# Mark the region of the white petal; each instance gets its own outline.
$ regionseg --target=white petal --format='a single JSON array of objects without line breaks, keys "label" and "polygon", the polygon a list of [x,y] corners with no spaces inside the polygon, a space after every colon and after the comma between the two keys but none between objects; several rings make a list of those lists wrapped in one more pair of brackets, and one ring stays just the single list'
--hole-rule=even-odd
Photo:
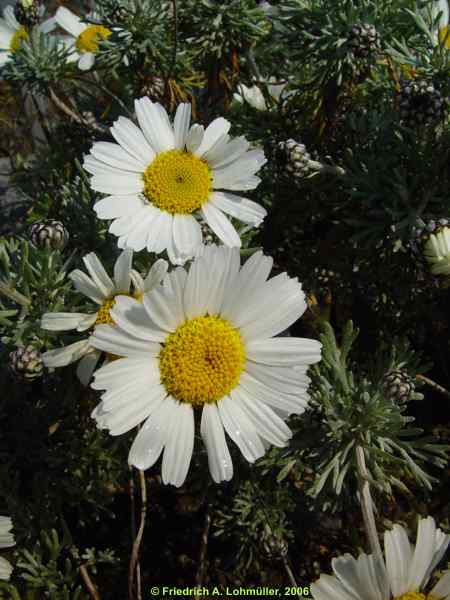
[{"label": "white petal", "polygon": [[283,365],[312,364],[318,362],[321,357],[321,343],[317,340],[301,338],[288,337],[284,338],[275,338],[251,341],[246,344],[246,357],[250,360],[260,363],[272,365]]},{"label": "white petal", "polygon": [[173,223],[173,215],[155,208],[158,212],[158,214],[153,222],[152,229],[148,236],[147,245],[147,251],[158,254],[165,250],[168,246],[172,237]]},{"label": "white petal", "polygon": [[140,340],[113,326],[109,325],[97,325],[90,340],[92,346],[101,350],[120,356],[133,357],[150,356],[155,356],[159,349],[159,344],[144,340]]},{"label": "white petal", "polygon": [[240,261],[239,250],[223,247],[217,247],[213,246],[207,253],[205,259],[209,267],[208,281],[209,287],[206,307],[206,311],[210,314],[216,314],[220,312],[223,304],[225,294],[228,286],[235,281],[240,265]]},{"label": "white petal", "polygon": [[153,212],[153,208],[146,203],[142,208],[135,212],[129,215],[121,217],[117,219],[110,225],[109,230],[112,233],[117,236],[125,236],[124,240],[134,229],[148,214]]},{"label": "white petal", "polygon": [[385,531],[384,536],[384,544],[386,560],[386,566],[391,590],[395,598],[408,591],[409,566],[412,558],[412,553],[411,546],[406,531],[396,523],[391,531]]},{"label": "white petal", "polygon": [[217,404],[221,420],[226,431],[239,448],[247,461],[252,463],[263,456],[265,452],[264,446],[253,424],[241,408],[238,402],[226,396],[220,400]]},{"label": "white petal", "polygon": [[195,150],[194,154],[199,157],[201,157],[209,150],[210,150],[215,143],[222,135],[227,134],[231,126],[231,124],[225,119],[220,117],[213,120],[204,132],[203,138],[199,147]]},{"label": "white petal", "polygon": [[98,288],[91,279],[82,271],[78,269],[72,271],[68,276],[76,290],[100,305],[103,303],[106,297]]},{"label": "white petal", "polygon": [[186,320],[186,316],[184,308],[184,292],[187,278],[187,274],[185,270],[179,267],[166,274],[163,284],[170,296],[171,310],[176,315],[177,321],[177,326],[184,322]]},{"label": "white petal", "polygon": [[108,142],[96,142],[91,149],[91,154],[99,160],[117,169],[141,173],[148,167],[148,158],[142,159],[143,158],[138,159],[117,144]]},{"label": "white petal", "polygon": [[345,590],[355,598],[367,598],[367,600],[383,600],[379,589],[378,589],[374,571],[372,557],[364,554],[360,555],[356,561],[350,554],[345,554],[332,560],[332,564],[333,570]]},{"label": "white petal", "polygon": [[160,406],[166,396],[167,392],[163,386],[159,384],[155,384],[150,389],[146,389],[137,396],[130,396],[128,393],[124,398],[124,404],[109,413],[103,417],[103,423],[101,423],[102,428],[108,428],[111,435],[120,435],[128,431],[145,420]]},{"label": "white petal", "polygon": [[240,404],[255,427],[259,435],[272,444],[279,447],[284,447],[292,436],[292,432],[282,419],[279,418],[271,408],[262,402],[258,402],[249,395],[247,395],[241,386],[236,386],[230,393],[231,399]]},{"label": "white petal", "polygon": [[407,587],[405,591],[421,589],[426,574],[434,556],[435,548],[436,525],[431,516],[424,519],[419,519],[417,538],[415,549],[410,565]]},{"label": "white petal", "polygon": [[0,580],[8,581],[9,580],[13,570],[11,563],[2,557],[0,557]]},{"label": "white petal", "polygon": [[261,179],[256,176],[251,176],[231,182],[229,182],[225,185],[213,186],[214,189],[220,189],[224,187],[229,190],[236,191],[247,191],[254,190],[261,183]]},{"label": "white petal", "polygon": [[194,416],[192,406],[186,403],[176,403],[172,398],[168,398],[166,402],[174,402],[177,410],[172,412],[173,417],[169,435],[167,436],[162,463],[162,479],[165,484],[171,484],[178,487],[184,483],[189,467],[191,461],[194,441]]},{"label": "white petal", "polygon": [[201,245],[202,239],[202,234],[200,225],[192,215],[182,214],[175,214],[173,224],[173,237],[176,249],[178,251],[183,255],[190,255],[192,256],[196,248]]},{"label": "white petal", "polygon": [[209,226],[222,242],[229,247],[241,247],[241,239],[233,226],[223,213],[212,204],[209,201],[202,205],[201,211],[203,216]]},{"label": "white petal", "polygon": [[141,174],[117,170],[113,175],[99,174],[92,177],[90,184],[93,190],[107,194],[120,195],[129,195],[142,192],[144,188],[144,183]]},{"label": "white petal", "polygon": [[243,137],[237,137],[226,143],[221,145],[217,145],[205,155],[205,158],[212,169],[220,168],[235,161],[241,156],[245,154],[249,147],[249,142]]},{"label": "white petal", "polygon": [[321,575],[320,579],[310,585],[310,590],[314,600],[363,600],[364,596],[358,597],[349,594],[338,579],[334,577],[324,574],[326,575]]},{"label": "white petal", "polygon": [[149,389],[156,384],[160,383],[159,361],[155,358],[143,357],[137,358],[120,358],[107,363],[95,372],[95,380],[91,385],[92,389],[99,390],[108,390],[102,396],[103,411],[109,411],[113,409],[113,404],[111,401],[115,395],[126,391],[135,390],[139,393]]},{"label": "white petal", "polygon": [[19,29],[20,25],[17,20],[14,13],[14,7],[10,5],[9,5],[4,8],[3,12],[3,16],[5,20],[8,27],[15,31]]},{"label": "white petal", "polygon": [[[137,117],[141,128],[148,141],[157,154],[174,148],[174,134],[172,128],[168,122],[167,115],[162,107],[158,104],[153,103],[146,97],[135,101],[135,108]],[[166,117],[162,114],[161,109],[165,112]]]},{"label": "white petal", "polygon": [[83,257],[83,261],[87,269],[92,280],[104,296],[107,298],[113,295],[115,288],[114,284],[104,268],[103,265],[95,253],[92,252]]},{"label": "white petal", "polygon": [[[9,50],[12,39],[15,32],[8,27],[7,27],[5,23],[0,20],[0,50]],[[3,56],[9,55],[9,51],[8,53],[1,53],[0,55]]]},{"label": "white petal", "polygon": [[160,404],[158,408],[146,421],[141,428],[134,441],[129,454],[128,462],[137,468],[143,470],[150,468],[158,459],[166,442],[168,429],[170,429],[172,417],[176,410],[173,402],[170,402],[166,399]]},{"label": "white petal", "polygon": [[208,301],[208,282],[206,276],[208,269],[208,264],[204,256],[195,260],[190,267],[184,290],[184,307],[185,313],[188,318],[193,318],[205,314]]},{"label": "white petal", "polygon": [[43,362],[46,367],[51,368],[66,366],[78,360],[87,353],[90,349],[89,339],[76,342],[68,346],[48,351],[43,354],[42,357]]},{"label": "white petal", "polygon": [[150,292],[144,295],[142,302],[145,309],[152,320],[161,330],[168,332],[174,332],[180,322],[179,315],[176,304],[171,302],[170,296],[165,289],[161,287],[157,287]]},{"label": "white petal", "polygon": [[244,264],[234,282],[234,285],[226,291],[221,312],[228,319],[232,321],[235,325],[239,327],[246,322],[245,317],[247,313],[247,307],[255,297],[258,299],[265,283],[271,271],[273,264],[273,259],[265,255],[260,251],[253,254]]},{"label": "white petal", "polygon": [[123,196],[109,196],[99,201],[94,205],[94,209],[99,219],[111,219],[119,217],[132,215],[147,205],[144,200],[138,193],[133,195]]},{"label": "white petal", "polygon": [[213,480],[217,483],[231,480],[233,476],[233,465],[231,457],[225,437],[223,426],[220,417],[216,403],[206,403],[203,408],[201,422],[201,434],[207,450],[209,467]]},{"label": "white petal", "polygon": [[127,249],[122,252],[116,261],[114,268],[115,293],[129,293],[130,289],[131,279],[131,268],[133,256],[133,251]]},{"label": "white petal", "polygon": [[138,161],[143,164],[148,166],[153,160],[155,156],[155,152],[148,142],[140,129],[129,119],[125,117],[120,117],[111,128],[111,133],[118,143],[131,155]]},{"label": "white petal", "polygon": [[86,71],[91,69],[95,62],[95,54],[90,52],[86,52],[81,55],[81,56],[78,62],[78,66],[81,70]]},{"label": "white petal", "polygon": [[55,30],[57,26],[57,23],[55,17],[51,17],[41,22],[38,27],[40,32],[44,34],[50,33],[50,32]]},{"label": "white petal", "polygon": [[55,14],[55,19],[59,26],[66,31],[76,38],[86,29],[87,25],[82,23],[79,17],[66,8],[64,7],[59,7]]},{"label": "white petal", "polygon": [[140,302],[132,298],[122,296],[117,298],[115,305],[110,311],[111,317],[118,326],[131,336],[145,341],[154,342],[163,342],[167,336],[167,332],[163,331],[152,321],[144,307]]},{"label": "white petal", "polygon": [[93,155],[89,154],[84,158],[83,167],[86,171],[92,175],[97,177],[104,176],[112,178],[122,173],[127,174],[131,174],[133,172],[111,166],[97,159]]},{"label": "white petal", "polygon": [[168,267],[168,262],[163,259],[158,259],[152,266],[149,271],[144,281],[144,285],[143,292],[147,292],[151,290],[163,280],[167,273]]},{"label": "white petal", "polygon": [[212,164],[218,156],[223,157],[231,137],[227,134],[222,134],[216,141],[210,149],[203,155],[202,160],[207,162],[210,167],[212,167]]},{"label": "white petal", "polygon": [[178,106],[175,117],[174,122],[174,147],[179,149],[183,149],[186,143],[186,139],[189,131],[190,118],[191,114],[191,105],[187,103],[183,103]]},{"label": "white petal", "polygon": [[267,212],[263,207],[252,201],[245,198],[228,193],[218,192],[214,192],[211,196],[210,203],[220,210],[241,221],[252,225],[256,227],[260,225],[267,214]]},{"label": "white petal", "polygon": [[146,247],[148,238],[153,228],[153,224],[158,217],[159,213],[150,206],[146,206],[145,211],[141,212],[142,217],[138,222],[133,224],[133,226],[126,236],[125,245],[126,247],[131,248],[136,251],[141,251]]},{"label": "white petal", "polygon": [[275,409],[281,410],[287,414],[302,414],[307,406],[308,401],[307,397],[302,397],[297,390],[297,395],[285,393],[278,390],[274,390],[245,372],[241,376],[239,384],[246,392],[250,396],[256,399],[255,400],[263,402]]},{"label": "white petal", "polygon": [[255,175],[256,172],[267,162],[263,151],[255,149],[247,152],[237,160],[219,169],[214,169],[213,174],[213,183],[214,189],[218,189],[222,188],[227,189],[233,189],[229,186],[237,182],[245,180]]},{"label": "white petal", "polygon": [[203,139],[204,133],[204,127],[201,125],[193,124],[190,129],[186,141],[186,147],[189,152],[194,153],[198,148],[201,144]]},{"label": "white petal", "polygon": [[228,165],[237,160],[246,153],[249,147],[249,142],[243,137],[238,137],[233,139],[222,148],[213,153],[208,153],[208,163],[212,168],[214,170]]},{"label": "white petal", "polygon": [[446,551],[449,544],[450,539],[450,535],[443,532],[438,528],[436,530],[435,542],[435,546],[433,559],[425,575],[424,581],[423,585],[426,585],[433,571],[442,559]]},{"label": "white petal", "polygon": [[42,316],[41,323],[41,328],[50,331],[66,331],[76,329],[79,325],[86,317],[86,313],[46,313]]},{"label": "white petal", "polygon": [[276,367],[254,363],[247,361],[245,365],[245,371],[259,381],[273,390],[277,390],[289,394],[295,394],[303,392],[307,389],[310,379],[299,369],[295,369],[291,367]]},{"label": "white petal", "polygon": [[11,517],[0,516],[0,548],[7,548],[11,547],[15,545],[14,535],[11,532],[13,526]]},{"label": "white petal", "polygon": [[306,310],[305,296],[299,284],[295,280],[285,281],[281,276],[273,278],[260,288],[260,298],[252,297],[252,306],[245,306],[245,324],[241,323],[240,330],[245,340],[269,338],[282,332],[294,323]]}]

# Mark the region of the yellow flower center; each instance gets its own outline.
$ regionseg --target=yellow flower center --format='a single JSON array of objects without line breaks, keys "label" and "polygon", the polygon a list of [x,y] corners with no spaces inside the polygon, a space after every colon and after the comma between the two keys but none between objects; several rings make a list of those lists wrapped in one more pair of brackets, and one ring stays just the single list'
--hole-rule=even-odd
[{"label": "yellow flower center", "polygon": [[188,320],[166,339],[159,356],[161,380],[168,393],[181,402],[185,402],[197,406],[214,402],[225,396],[238,384],[245,360],[245,349],[240,333],[228,321],[216,316],[202,316]]},{"label": "yellow flower center", "polygon": [[189,214],[199,209],[208,199],[212,189],[212,179],[210,169],[206,162],[188,152],[181,150],[170,150],[159,154],[143,173],[144,185],[144,194],[150,202],[161,210],[174,214]]},{"label": "yellow flower center", "polygon": [[16,52],[20,47],[24,40],[29,41],[29,36],[25,28],[23,26],[16,30],[12,37],[9,48],[12,53]]},{"label": "yellow flower center", "polygon": [[444,44],[444,46],[448,49],[450,49],[450,37],[449,26],[447,25],[439,29],[439,38],[440,42]]},{"label": "yellow flower center", "polygon": [[105,301],[100,308],[97,313],[97,318],[93,326],[100,324],[113,324],[114,322],[110,314],[111,309],[115,303],[115,298],[112,298]]},{"label": "yellow flower center", "polygon": [[430,594],[427,595],[420,592],[408,592],[394,599],[395,600],[435,600],[435,598]]},{"label": "yellow flower center", "polygon": [[96,53],[99,48],[99,42],[108,38],[112,33],[112,31],[105,27],[100,25],[90,25],[77,37],[75,44],[76,48],[81,52],[87,52]]}]

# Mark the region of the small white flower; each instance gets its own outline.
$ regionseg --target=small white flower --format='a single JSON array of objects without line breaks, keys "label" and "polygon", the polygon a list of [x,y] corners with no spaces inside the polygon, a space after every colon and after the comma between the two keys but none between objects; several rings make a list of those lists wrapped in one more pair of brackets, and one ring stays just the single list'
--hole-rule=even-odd
[{"label": "small white flower", "polygon": [[[259,86],[255,85],[248,87],[241,83],[238,86],[239,94],[234,94],[234,98],[240,102],[244,101],[251,105],[254,108],[261,111],[265,111],[269,110],[266,100]],[[283,92],[287,84],[285,83],[278,84],[274,83],[275,79],[274,77],[270,77],[267,82],[267,90],[269,94],[277,104],[283,96]],[[290,92],[284,96],[287,97],[294,92]]]},{"label": "small white flower", "polygon": [[[0,549],[4,548],[8,548],[14,546],[15,544],[14,536],[11,532],[12,526],[12,522],[10,517],[0,516]],[[4,558],[0,557],[0,580],[9,580],[13,569],[12,565]]]},{"label": "small white flower", "polygon": [[55,15],[55,19],[59,26],[71,35],[62,38],[68,48],[73,48],[73,52],[69,56],[69,62],[78,61],[78,67],[82,70],[87,70],[91,69],[95,61],[95,55],[98,51],[99,41],[107,39],[112,34],[111,30],[101,25],[97,25],[85,23],[76,15],[64,7],[59,7]]},{"label": "small white flower", "polygon": [[265,111],[268,110],[267,104],[264,96],[261,90],[257,85],[253,85],[252,87],[248,87],[244,84],[240,83],[238,87],[239,94],[234,94],[234,98],[240,102],[243,100],[249,104],[254,108],[261,111]]},{"label": "small white flower", "polygon": [[205,129],[196,123],[190,127],[191,104],[180,104],[176,112],[173,127],[164,108],[145,97],[135,102],[136,113],[140,128],[127,118],[120,117],[110,131],[118,143],[100,142],[94,144],[84,163],[85,169],[92,174],[91,187],[98,192],[110,195],[98,202],[94,207],[100,219],[113,219],[109,231],[119,237],[118,247],[128,247],[138,251],[144,249],[157,254],[167,250],[170,260],[176,264],[181,264],[194,255],[196,249],[202,242],[201,226],[195,216],[199,213],[222,242],[229,246],[241,247],[240,237],[224,213],[257,227],[266,215],[265,209],[254,202],[225,190],[252,190],[259,184],[260,179],[254,175],[266,161],[262,150],[249,150],[249,143],[243,136],[231,140],[228,134],[230,123],[221,117],[216,119]]},{"label": "small white flower", "polygon": [[431,234],[424,247],[424,255],[431,267],[431,272],[436,275],[450,275],[450,228],[445,226],[433,234]]},{"label": "small white flower", "polygon": [[334,576],[324,575],[310,587],[313,600],[450,600],[450,571],[446,571],[437,583],[427,595],[424,591],[433,571],[443,557],[450,540],[450,536],[437,529],[433,517],[419,519],[417,538],[415,548],[410,544],[406,530],[396,523],[391,530],[384,533],[385,563],[385,571],[377,577],[374,556],[362,554],[356,559],[348,553],[332,560]]},{"label": "small white flower", "polygon": [[284,273],[267,280],[274,260],[257,251],[241,268],[239,250],[211,245],[203,249],[202,256],[193,261],[188,272],[180,266],[167,275],[162,285],[145,294],[141,303],[130,297],[119,297],[110,312],[115,326],[97,325],[90,342],[95,348],[123,357],[97,370],[92,388],[106,391],[92,415],[99,427],[108,429],[112,436],[123,434],[145,420],[129,452],[129,463],[140,469],[147,469],[155,463],[163,450],[162,477],[164,482],[179,486],[185,481],[193,452],[195,411],[201,412],[200,432],[207,450],[211,475],[215,482],[232,479],[233,466],[225,435],[225,431],[250,463],[263,456],[268,445],[285,446],[292,434],[285,421],[288,414],[302,414],[308,402],[308,366],[320,360],[320,344],[317,340],[276,336],[300,317],[306,307],[304,294],[299,283]]},{"label": "small white flower", "polygon": [[[28,41],[29,35],[25,27],[19,24],[14,15],[14,7],[8,6],[3,9],[3,18],[0,18],[0,67],[9,61],[14,53],[19,49],[23,41]],[[47,33],[53,29],[55,25],[53,17],[45,21],[38,26],[39,30],[43,33]]]},{"label": "small white flower", "polygon": [[[83,332],[102,323],[114,323],[109,313],[119,294],[130,295],[130,288],[132,277],[137,283],[137,295],[141,296],[143,292],[150,289],[161,282],[167,270],[167,265],[166,261],[161,260],[154,264],[145,280],[140,279],[139,274],[131,269],[132,257],[132,250],[124,250],[118,258],[114,267],[114,282],[109,276],[95,253],[91,253],[82,258],[90,276],[76,268],[69,276],[74,286],[78,291],[98,304],[100,308],[94,313],[47,313],[43,315],[41,322],[41,328],[51,331],[64,331],[75,330]],[[65,366],[81,359],[77,368],[77,374],[82,384],[87,385],[98,362],[101,353],[90,345],[89,337],[68,346],[48,351],[41,356],[46,367],[52,368]]]}]

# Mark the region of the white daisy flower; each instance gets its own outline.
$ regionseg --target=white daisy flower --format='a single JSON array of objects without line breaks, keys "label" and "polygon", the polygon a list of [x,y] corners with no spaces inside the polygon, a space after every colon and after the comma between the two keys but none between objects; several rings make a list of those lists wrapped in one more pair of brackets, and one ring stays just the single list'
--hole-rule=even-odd
[{"label": "white daisy flower", "polygon": [[[117,296],[123,294],[129,297],[131,280],[141,276],[131,269],[132,259],[132,250],[124,250],[118,258],[114,267],[114,282],[109,276],[95,253],[91,253],[82,258],[90,276],[76,268],[69,276],[74,286],[78,291],[98,304],[100,308],[94,313],[47,313],[43,315],[41,322],[41,328],[52,331],[64,331],[75,330],[83,332],[99,324],[113,323],[110,313],[111,307],[115,304]],[[89,337],[68,346],[48,351],[41,356],[46,367],[52,368],[65,366],[81,359],[77,368],[77,374],[82,384],[87,385],[98,362],[101,353],[90,345]],[[167,261],[160,260],[155,263],[141,286],[139,280],[136,290],[137,295],[141,296],[144,290],[148,290],[161,282],[167,271]]]},{"label": "white daisy flower", "polygon": [[[18,23],[15,17],[13,6],[8,6],[3,9],[3,18],[0,18],[0,67],[9,61],[14,53],[19,49],[23,41],[28,41],[29,37],[29,33],[25,27]],[[43,33],[47,33],[55,27],[54,18],[49,18],[38,26],[39,30]]]},{"label": "white daisy flower", "polygon": [[89,70],[94,65],[95,59],[95,55],[98,51],[99,47],[99,42],[106,39],[112,34],[111,30],[101,25],[84,23],[78,16],[65,7],[59,7],[55,14],[55,19],[59,26],[70,34],[64,40],[67,46],[74,49],[69,58],[70,61],[77,61],[78,67],[82,70]]},{"label": "white daisy flower", "polygon": [[201,227],[195,216],[198,212],[225,245],[240,247],[240,237],[224,213],[257,227],[266,215],[266,210],[254,202],[230,192],[254,189],[261,180],[254,175],[266,161],[262,150],[249,150],[249,142],[240,137],[231,140],[228,134],[230,123],[222,118],[217,118],[205,129],[199,125],[190,126],[191,104],[179,104],[172,127],[164,107],[145,98],[135,101],[136,113],[140,128],[121,116],[110,131],[118,143],[100,142],[94,144],[84,163],[85,169],[92,174],[91,185],[94,190],[110,195],[98,202],[94,207],[100,219],[113,219],[109,231],[119,237],[118,247],[130,247],[137,251],[147,248],[149,252],[161,253],[166,249],[172,262],[182,264],[195,254],[195,250],[202,242]]},{"label": "white daisy flower", "polygon": [[431,234],[424,246],[424,255],[431,268],[431,272],[435,275],[450,275],[450,227],[444,226],[435,233]]},{"label": "white daisy flower", "polygon": [[443,557],[450,540],[450,536],[437,529],[433,517],[419,519],[417,538],[415,548],[410,544],[406,530],[396,523],[390,531],[385,531],[384,538],[386,569],[381,581],[377,579],[373,555],[362,554],[356,559],[348,553],[332,560],[333,576],[321,575],[320,579],[309,587],[314,600],[450,600],[450,571],[446,571],[429,593],[424,591],[434,569]]},{"label": "white daisy flower", "polygon": [[[10,517],[0,516],[0,548],[8,548],[14,546],[15,544],[14,536],[11,532],[12,526],[12,521]],[[9,580],[13,569],[12,565],[4,558],[0,557],[0,580]]]},{"label": "white daisy flower", "polygon": [[320,344],[317,340],[297,338],[273,338],[299,318],[306,308],[305,297],[299,282],[284,273],[267,280],[274,260],[257,251],[240,269],[239,249],[209,246],[204,248],[202,256],[193,261],[188,272],[181,266],[169,273],[161,286],[144,295],[142,303],[128,297],[120,297],[110,312],[116,326],[98,325],[90,341],[94,347],[123,357],[96,371],[92,388],[106,391],[92,415],[99,427],[109,429],[110,435],[119,435],[144,422],[130,450],[129,463],[140,469],[147,469],[155,463],[163,450],[162,477],[164,482],[180,486],[186,478],[193,452],[195,408],[201,410],[200,432],[207,450],[210,471],[214,482],[229,480],[233,477],[233,466],[225,435],[225,430],[248,461],[253,462],[263,456],[267,445],[285,446],[292,435],[285,422],[286,415],[303,413],[308,402],[308,366],[320,360]]}]

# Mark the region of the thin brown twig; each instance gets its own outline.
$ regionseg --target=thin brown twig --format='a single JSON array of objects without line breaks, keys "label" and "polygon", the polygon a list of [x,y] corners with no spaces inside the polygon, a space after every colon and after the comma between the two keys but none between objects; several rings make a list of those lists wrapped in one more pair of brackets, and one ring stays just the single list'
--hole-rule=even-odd
[{"label": "thin brown twig", "polygon": [[450,398],[450,392],[446,389],[432,380],[422,375],[418,374],[417,376],[416,374],[416,379],[424,383],[439,393],[447,397],[448,398]]},{"label": "thin brown twig", "polygon": [[75,122],[93,130],[98,131],[104,132],[104,128],[98,124],[89,122],[84,119],[76,114],[64,101],[57,96],[53,89],[50,88],[50,96],[54,104],[63,112]]},{"label": "thin brown twig", "polygon": [[[142,541],[145,525],[147,505],[147,494],[145,476],[145,471],[138,469],[141,494],[141,515],[139,527],[136,537],[133,544],[129,568],[128,586],[129,600],[133,600],[133,593],[135,573],[138,579],[140,579],[140,569],[137,571],[137,562],[138,564],[140,546]],[[141,587],[140,581],[137,582],[137,600],[142,600]]]},{"label": "thin brown twig", "polygon": [[83,580],[90,595],[93,600],[101,600],[100,596],[91,579],[88,572],[85,564],[82,564],[78,567]]},{"label": "thin brown twig", "polygon": [[196,585],[200,588],[203,584],[203,580],[205,572],[207,550],[211,520],[210,507],[208,502],[206,509],[203,531],[202,531],[200,551],[199,558],[199,566],[196,575]]}]

